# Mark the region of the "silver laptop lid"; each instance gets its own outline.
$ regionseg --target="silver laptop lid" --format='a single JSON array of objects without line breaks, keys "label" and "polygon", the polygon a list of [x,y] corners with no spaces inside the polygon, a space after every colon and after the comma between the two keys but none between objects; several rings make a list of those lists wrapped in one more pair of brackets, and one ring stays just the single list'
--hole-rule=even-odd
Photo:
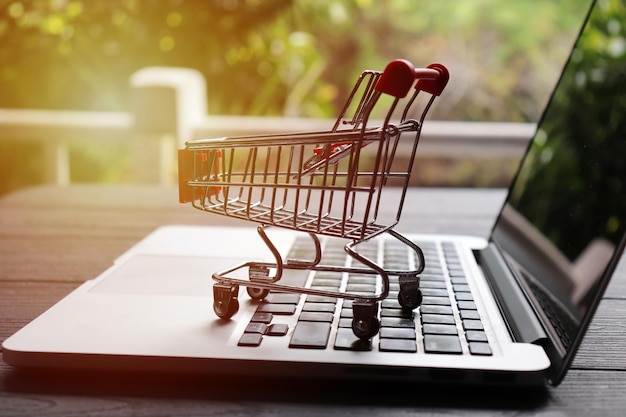
[{"label": "silver laptop lid", "polygon": [[520,283],[549,336],[546,348],[553,364],[550,380],[557,384],[564,376],[622,252],[626,227],[626,90],[626,18],[623,1],[594,1],[587,20],[540,122],[493,231],[492,240],[500,249],[509,267]]}]

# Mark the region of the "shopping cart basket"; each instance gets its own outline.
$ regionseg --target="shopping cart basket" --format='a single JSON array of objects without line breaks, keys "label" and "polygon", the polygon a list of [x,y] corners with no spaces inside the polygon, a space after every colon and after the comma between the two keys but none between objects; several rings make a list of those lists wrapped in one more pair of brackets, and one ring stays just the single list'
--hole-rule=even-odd
[{"label": "shopping cart basket", "polygon": [[[389,276],[398,277],[400,287],[398,299],[403,309],[412,310],[421,304],[422,295],[419,289],[419,274],[424,270],[424,257],[420,247],[393,229],[399,221],[424,118],[435,98],[441,94],[448,81],[448,71],[442,64],[433,64],[425,68],[416,68],[407,60],[394,60],[382,71],[366,71],[361,74],[332,129],[327,131],[231,137],[190,141],[179,152],[179,189],[181,202],[191,202],[193,207],[208,212],[258,223],[257,231],[275,258],[274,262],[250,261],[213,274],[214,310],[218,317],[228,319],[238,311],[239,286],[245,286],[251,299],[261,300],[271,291],[306,294],[352,300],[354,334],[361,339],[369,339],[379,331],[378,303],[389,295]],[[379,275],[382,283],[378,294],[328,291],[279,283],[286,269]],[[385,268],[358,251],[358,245],[386,232],[415,252],[415,265],[404,271]],[[312,243],[311,259],[284,259],[265,231],[270,225],[307,233]],[[348,266],[322,265],[322,246],[319,235],[345,239],[344,251],[355,261]],[[410,149],[406,165],[399,170],[392,164],[399,148],[407,143]],[[377,123],[369,119],[374,109],[383,108],[384,118]],[[402,192],[393,194],[391,199],[385,192],[390,184],[401,188]],[[248,279],[233,277],[235,271],[246,270]],[[392,216],[381,216],[391,206]],[[416,91],[408,97],[412,86]]]}]

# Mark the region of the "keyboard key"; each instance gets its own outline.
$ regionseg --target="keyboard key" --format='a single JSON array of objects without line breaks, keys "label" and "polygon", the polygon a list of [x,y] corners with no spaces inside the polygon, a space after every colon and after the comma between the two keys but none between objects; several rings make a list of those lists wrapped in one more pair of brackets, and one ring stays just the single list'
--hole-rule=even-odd
[{"label": "keyboard key", "polygon": [[257,333],[244,333],[239,340],[238,345],[239,346],[254,347],[259,346],[261,342],[263,337],[261,334]]},{"label": "keyboard key", "polygon": [[340,318],[338,327],[341,328],[351,328],[352,324],[352,318]]},{"label": "keyboard key", "polygon": [[400,309],[392,309],[385,308],[381,309],[381,317],[394,317],[409,318],[413,318],[414,316],[414,312]]},{"label": "keyboard key", "polygon": [[386,269],[393,270],[404,270],[408,269],[408,261],[405,259],[401,260],[391,260],[389,261],[385,260],[384,265]]},{"label": "keyboard key", "polygon": [[338,289],[334,289],[330,287],[321,286],[311,285],[309,288],[313,290],[322,291],[329,291],[339,293]]},{"label": "keyboard key", "polygon": [[426,334],[424,337],[424,345],[426,353],[457,354],[462,354],[462,349],[460,340],[457,336],[447,335],[443,335]]},{"label": "keyboard key", "polygon": [[250,322],[246,328],[244,332],[247,333],[254,333],[265,334],[267,330],[268,326],[264,323],[254,322]]},{"label": "keyboard key", "polygon": [[441,282],[445,283],[445,276],[442,274],[429,274],[425,272],[420,275],[420,282],[430,281],[437,282]]},{"label": "keyboard key", "polygon": [[415,323],[413,319],[402,318],[390,317],[382,317],[381,320],[381,327],[387,327],[410,328],[415,328]]},{"label": "keyboard key", "polygon": [[341,279],[323,278],[315,277],[312,281],[311,285],[313,286],[322,287],[339,288],[341,284]]},{"label": "keyboard key", "polygon": [[460,293],[455,293],[455,297],[457,301],[473,301],[474,299],[471,293],[465,292],[458,292]]},{"label": "keyboard key", "polygon": [[376,285],[377,278],[375,276],[365,275],[366,276],[360,275],[350,275],[348,279],[348,282],[352,284],[361,284],[372,285]]},{"label": "keyboard key", "polygon": [[463,320],[463,326],[465,330],[483,330],[484,328],[482,322],[479,320],[472,320],[466,319],[468,320]]},{"label": "keyboard key", "polygon": [[481,319],[477,310],[460,310],[460,315],[462,319]]},{"label": "keyboard key", "polygon": [[457,335],[458,333],[457,329],[455,325],[439,324],[429,324],[427,323],[423,325],[423,330],[424,334],[429,334],[452,335]]},{"label": "keyboard key", "polygon": [[284,336],[288,333],[289,327],[287,324],[281,323],[276,323],[269,326],[265,334],[269,336]]},{"label": "keyboard key", "polygon": [[342,304],[342,308],[347,308],[351,309],[354,300],[344,299]]},{"label": "keyboard key", "polygon": [[334,348],[338,350],[370,351],[372,348],[371,340],[362,340],[356,337],[353,332],[351,328],[339,328],[336,337],[335,341]]},{"label": "keyboard key", "polygon": [[293,315],[296,310],[296,305],[290,304],[283,304],[261,303],[257,308],[257,312],[270,313],[278,315]]},{"label": "keyboard key", "polygon": [[381,351],[402,352],[417,352],[417,345],[415,340],[401,339],[392,339],[380,338],[379,348]]},{"label": "keyboard key", "polygon": [[398,301],[399,287],[399,285],[397,285],[397,289],[390,289],[388,296],[386,300],[395,300],[397,303]]},{"label": "keyboard key", "polygon": [[441,279],[445,279],[442,268],[439,266],[434,266],[430,265],[427,263],[423,271],[424,276],[433,277],[433,278],[438,277]]},{"label": "keyboard key", "polygon": [[452,315],[453,311],[451,307],[450,306],[436,305],[426,305],[422,304],[419,309],[422,314],[443,314]]},{"label": "keyboard key", "polygon": [[423,323],[442,324],[447,324],[451,325],[457,323],[453,315],[430,314],[422,314],[421,318]]},{"label": "keyboard key", "polygon": [[488,340],[487,336],[485,332],[481,330],[470,330],[466,331],[466,337],[468,341],[473,342],[487,342]]},{"label": "keyboard key", "polygon": [[416,333],[415,329],[411,328],[401,328],[385,327],[380,328],[380,338],[410,339],[415,340],[416,338]]},{"label": "keyboard key", "polygon": [[465,284],[454,284],[453,287],[453,289],[456,293],[461,292],[471,292],[470,289],[469,285]]},{"label": "keyboard key", "polygon": [[425,296],[424,295],[422,302],[422,304],[427,305],[452,305],[448,296],[443,297]]},{"label": "keyboard key", "polygon": [[452,258],[446,257],[444,265],[445,265],[445,268],[450,276],[464,276],[464,271],[463,267],[460,262],[460,260],[458,257]]},{"label": "keyboard key", "polygon": [[315,274],[315,278],[325,278],[341,280],[342,275],[341,272],[321,271],[317,271]]},{"label": "keyboard key", "polygon": [[303,307],[303,311],[322,312],[327,312],[334,313],[335,309],[335,304],[333,303],[314,303],[306,302]]},{"label": "keyboard key", "polygon": [[376,289],[375,285],[363,284],[354,284],[348,283],[346,288],[346,292],[355,293],[359,293],[374,294],[376,290]]},{"label": "keyboard key", "polygon": [[268,324],[272,322],[273,316],[271,313],[257,312],[255,312],[251,320],[251,322],[258,322]]},{"label": "keyboard key", "polygon": [[447,288],[421,288],[422,294],[425,296],[448,297],[449,294]]},{"label": "keyboard key", "polygon": [[300,294],[284,293],[278,293],[270,292],[265,298],[266,303],[279,304],[291,304],[298,305],[300,298]]},{"label": "keyboard key", "polygon": [[321,264],[332,266],[344,266],[345,262],[345,256],[342,254],[332,254],[327,252],[327,254],[322,257]]},{"label": "keyboard key", "polygon": [[381,306],[383,309],[400,309],[402,308],[400,304],[397,299],[398,298],[388,298],[383,300],[382,299]]},{"label": "keyboard key", "polygon": [[306,302],[311,303],[334,303],[338,300],[337,299],[336,297],[329,297],[314,295],[307,295],[306,300]]},{"label": "keyboard key", "polygon": [[299,321],[314,322],[324,322],[331,323],[333,319],[333,313],[323,312],[304,312],[304,311],[300,314]]},{"label": "keyboard key", "polygon": [[307,348],[322,349],[326,348],[329,337],[331,326],[329,322],[315,322],[299,321],[295,328],[290,342],[289,347],[294,348]]},{"label": "keyboard key", "polygon": [[476,310],[477,308],[474,302],[472,301],[459,301],[457,304],[459,309]]},{"label": "keyboard key", "polygon": [[280,284],[296,287],[302,287],[306,284],[307,278],[308,280],[309,271],[305,270],[286,270],[282,276],[280,280]]},{"label": "keyboard key", "polygon": [[492,355],[492,351],[488,343],[480,342],[470,342],[469,345],[469,349],[471,354],[476,355],[484,355],[488,356]]},{"label": "keyboard key", "polygon": [[438,288],[443,289],[447,288],[446,285],[445,281],[436,281],[420,280],[420,287],[421,289],[432,288]]}]

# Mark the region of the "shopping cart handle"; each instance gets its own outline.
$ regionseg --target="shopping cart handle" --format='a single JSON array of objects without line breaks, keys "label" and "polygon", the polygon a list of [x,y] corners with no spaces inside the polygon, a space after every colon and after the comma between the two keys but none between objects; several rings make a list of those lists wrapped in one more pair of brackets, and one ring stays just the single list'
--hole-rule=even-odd
[{"label": "shopping cart handle", "polygon": [[406,60],[400,59],[389,62],[385,68],[374,89],[379,92],[391,95],[397,98],[404,98],[408,93],[415,80],[415,69],[412,63]]},{"label": "shopping cart handle", "polygon": [[434,63],[425,68],[415,68],[411,62],[402,59],[398,59],[390,62],[385,68],[375,87],[376,91],[394,96],[398,98],[404,98],[408,93],[415,80],[418,79],[415,88],[424,91],[436,96],[441,94],[448,82],[449,78],[449,73],[446,67],[442,64]]},{"label": "shopping cart handle", "polygon": [[449,73],[447,69],[444,65],[438,63],[434,63],[425,68],[415,69],[416,78],[418,79],[415,88],[417,90],[421,90],[436,96],[441,95],[449,80]]}]

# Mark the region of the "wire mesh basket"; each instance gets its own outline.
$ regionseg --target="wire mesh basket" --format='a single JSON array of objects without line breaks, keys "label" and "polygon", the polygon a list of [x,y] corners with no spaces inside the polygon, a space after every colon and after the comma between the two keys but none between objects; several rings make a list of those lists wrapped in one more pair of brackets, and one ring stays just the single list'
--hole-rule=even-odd
[{"label": "wire mesh basket", "polygon": [[[378,302],[389,295],[389,275],[398,276],[400,284],[399,300],[403,309],[413,309],[420,305],[419,275],[424,268],[424,257],[420,247],[393,229],[400,218],[424,119],[433,102],[443,92],[449,77],[447,69],[441,64],[432,64],[425,68],[416,68],[407,60],[394,60],[382,71],[364,71],[360,76],[332,128],[326,131],[230,137],[190,141],[179,152],[179,189],[181,203],[191,202],[194,208],[211,213],[255,222],[260,236],[275,257],[272,263],[251,261],[214,274],[214,310],[219,318],[229,318],[238,311],[239,286],[246,286],[248,294],[255,299],[263,299],[271,290],[352,299],[353,317],[352,329],[357,337],[368,340],[379,331]],[[309,288],[283,285],[279,282],[285,269],[299,269],[380,275],[383,282],[379,294],[366,295],[347,292],[332,292]],[[409,270],[388,270],[357,251],[357,245],[383,233],[387,233],[404,243],[416,253],[417,265]],[[310,259],[284,259],[265,231],[272,226],[308,233],[315,249]],[[343,267],[321,265],[322,251],[319,236],[330,236],[348,240],[343,248],[354,259],[357,266]],[[232,278],[232,272],[247,267],[249,279]],[[370,115],[383,108],[384,118],[374,120]],[[389,186],[400,187],[401,192],[387,193]],[[401,151],[403,158],[396,158]]]}]

